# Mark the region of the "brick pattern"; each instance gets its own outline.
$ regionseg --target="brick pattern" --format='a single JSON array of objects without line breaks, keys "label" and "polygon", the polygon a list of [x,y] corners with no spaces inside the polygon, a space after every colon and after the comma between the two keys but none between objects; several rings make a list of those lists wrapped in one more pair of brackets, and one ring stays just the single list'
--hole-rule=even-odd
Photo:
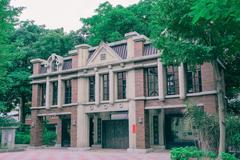
[{"label": "brick pattern", "polygon": [[37,113],[36,111],[32,111],[32,118],[31,133],[30,132],[31,137],[30,141],[30,145],[35,146],[41,146],[42,144],[42,136],[43,130],[42,119],[39,117],[37,117]]},{"label": "brick pattern", "polygon": [[144,73],[143,69],[138,69],[136,70],[135,71],[135,87],[136,85],[135,89],[136,87],[135,92],[135,96],[138,97],[143,97],[144,95]]},{"label": "brick pattern", "polygon": [[[77,137],[77,107],[75,106],[68,106],[70,107],[58,108],[51,108],[48,110],[44,109],[36,110],[32,110],[31,115],[31,119],[33,123],[34,121],[35,126],[31,128],[31,142],[30,142],[32,146],[38,146],[42,145],[42,125],[41,118],[43,117],[39,117],[36,115],[41,114],[48,114],[68,112],[71,113],[71,147],[76,147]],[[57,138],[57,143],[60,144],[61,144],[61,130],[62,126],[61,125],[61,120],[59,116],[58,119],[57,119],[50,121],[50,123],[57,124],[58,124],[57,128],[57,132],[59,136]],[[49,118],[48,115],[47,117]]]},{"label": "brick pattern", "polygon": [[60,117],[58,117],[57,128],[56,127],[57,131],[57,144],[61,144],[62,140],[62,119],[61,121]]},{"label": "brick pattern", "polygon": [[77,79],[73,79],[71,80],[72,86],[72,103],[77,103],[78,93],[77,94],[78,90],[78,84]]},{"label": "brick pattern", "polygon": [[211,63],[204,63],[201,67],[202,85],[202,89],[203,91],[207,91],[216,90],[215,76],[214,75],[213,68]]},{"label": "brick pattern", "polygon": [[144,43],[142,41],[138,41],[134,43],[134,57],[142,57],[143,55]]},{"label": "brick pattern", "polygon": [[72,67],[73,69],[76,68],[74,69],[78,68],[78,55],[74,55],[73,57],[72,55]]},{"label": "brick pattern", "polygon": [[39,87],[38,84],[33,84],[32,87],[32,107],[37,107],[38,105],[39,100],[39,96],[38,93],[39,95],[38,89],[39,91]]},{"label": "brick pattern", "polygon": [[41,65],[40,63],[34,63],[33,66],[33,75],[38,74],[39,74]]}]

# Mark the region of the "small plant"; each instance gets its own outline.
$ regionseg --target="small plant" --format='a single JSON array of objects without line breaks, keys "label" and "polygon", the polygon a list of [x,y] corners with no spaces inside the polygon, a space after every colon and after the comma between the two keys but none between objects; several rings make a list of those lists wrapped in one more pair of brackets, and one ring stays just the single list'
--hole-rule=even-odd
[{"label": "small plant", "polygon": [[222,152],[220,156],[221,158],[221,160],[239,160],[233,155],[228,153]]},{"label": "small plant", "polygon": [[215,153],[213,152],[205,152],[201,150],[200,150],[196,147],[178,147],[180,148],[175,148],[172,150],[171,151],[171,160],[188,160],[192,158],[199,160],[202,159],[206,159],[206,158],[210,160],[210,159],[215,160],[217,157]]}]

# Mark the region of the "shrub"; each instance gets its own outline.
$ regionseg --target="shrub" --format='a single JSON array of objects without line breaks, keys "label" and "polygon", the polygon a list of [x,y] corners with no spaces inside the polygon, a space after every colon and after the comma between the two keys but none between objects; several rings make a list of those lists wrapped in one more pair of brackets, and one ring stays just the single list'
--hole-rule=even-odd
[{"label": "shrub", "polygon": [[216,155],[214,152],[205,152],[195,147],[178,147],[180,148],[176,148],[172,149],[170,155],[171,153],[171,159],[174,160],[189,160],[191,158],[201,159],[204,158],[212,159],[216,159],[217,156]]},{"label": "shrub", "polygon": [[221,160],[238,160],[235,156],[228,153],[222,152],[220,156],[221,158]]},{"label": "shrub", "polygon": [[54,145],[56,142],[56,136],[57,138],[56,132],[52,131],[45,130],[43,134],[43,144],[48,145]]},{"label": "shrub", "polygon": [[18,144],[30,144],[30,127],[27,125],[21,124],[19,128],[18,128],[16,132],[15,143]]},{"label": "shrub", "polygon": [[28,134],[21,132],[16,132],[15,143],[18,144],[30,144],[30,134]]}]

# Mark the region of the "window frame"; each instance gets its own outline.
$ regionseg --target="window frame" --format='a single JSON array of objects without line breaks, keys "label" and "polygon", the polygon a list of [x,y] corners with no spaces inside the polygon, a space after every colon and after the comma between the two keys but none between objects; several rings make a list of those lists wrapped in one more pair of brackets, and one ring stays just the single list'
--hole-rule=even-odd
[{"label": "window frame", "polygon": [[202,92],[202,82],[201,69],[201,65],[197,65],[193,67],[186,64],[185,65],[186,72],[186,77],[187,93],[195,93]]},{"label": "window frame", "polygon": [[[170,66],[166,66],[166,79],[167,95],[175,95],[179,94],[179,77],[178,79],[179,74],[178,67],[173,65],[168,65]],[[172,76],[171,80],[170,77],[170,76]]]},{"label": "window frame", "polygon": [[39,103],[40,106],[46,106],[46,83],[42,83],[40,84],[39,85],[39,92],[40,96],[38,97],[40,98],[38,103]]},{"label": "window frame", "polygon": [[[149,67],[144,69],[144,73],[145,85],[145,95],[148,97],[155,97],[159,95],[159,91],[158,84],[159,83],[158,78],[158,68],[157,66],[155,67]],[[150,72],[152,71],[156,72],[153,74]]]},{"label": "window frame", "polygon": [[102,77],[102,100],[104,101],[108,101],[109,99],[109,74],[103,74]]},{"label": "window frame", "polygon": [[64,85],[65,90],[64,95],[64,104],[71,104],[72,102],[72,81],[70,80],[65,80]]},{"label": "window frame", "polygon": [[57,105],[58,103],[58,81],[54,81],[53,83],[52,81],[52,105]]},{"label": "window frame", "polygon": [[95,76],[92,76],[88,77],[89,86],[88,84],[89,87],[88,89],[89,93],[88,96],[89,96],[88,100],[90,101],[88,102],[95,102]]},{"label": "window frame", "polygon": [[123,72],[118,72],[117,75],[117,98],[120,99],[126,99],[126,73],[125,71]]}]

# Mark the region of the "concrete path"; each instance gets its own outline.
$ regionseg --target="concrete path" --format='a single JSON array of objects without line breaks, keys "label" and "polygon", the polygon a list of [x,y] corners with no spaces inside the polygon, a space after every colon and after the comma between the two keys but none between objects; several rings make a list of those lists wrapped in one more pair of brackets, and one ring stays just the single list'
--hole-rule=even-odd
[{"label": "concrete path", "polygon": [[155,152],[144,154],[129,153],[124,150],[98,150],[82,151],[63,149],[36,149],[32,150],[28,150],[21,152],[16,152],[0,153],[0,160],[170,160],[168,151],[156,153]]}]

